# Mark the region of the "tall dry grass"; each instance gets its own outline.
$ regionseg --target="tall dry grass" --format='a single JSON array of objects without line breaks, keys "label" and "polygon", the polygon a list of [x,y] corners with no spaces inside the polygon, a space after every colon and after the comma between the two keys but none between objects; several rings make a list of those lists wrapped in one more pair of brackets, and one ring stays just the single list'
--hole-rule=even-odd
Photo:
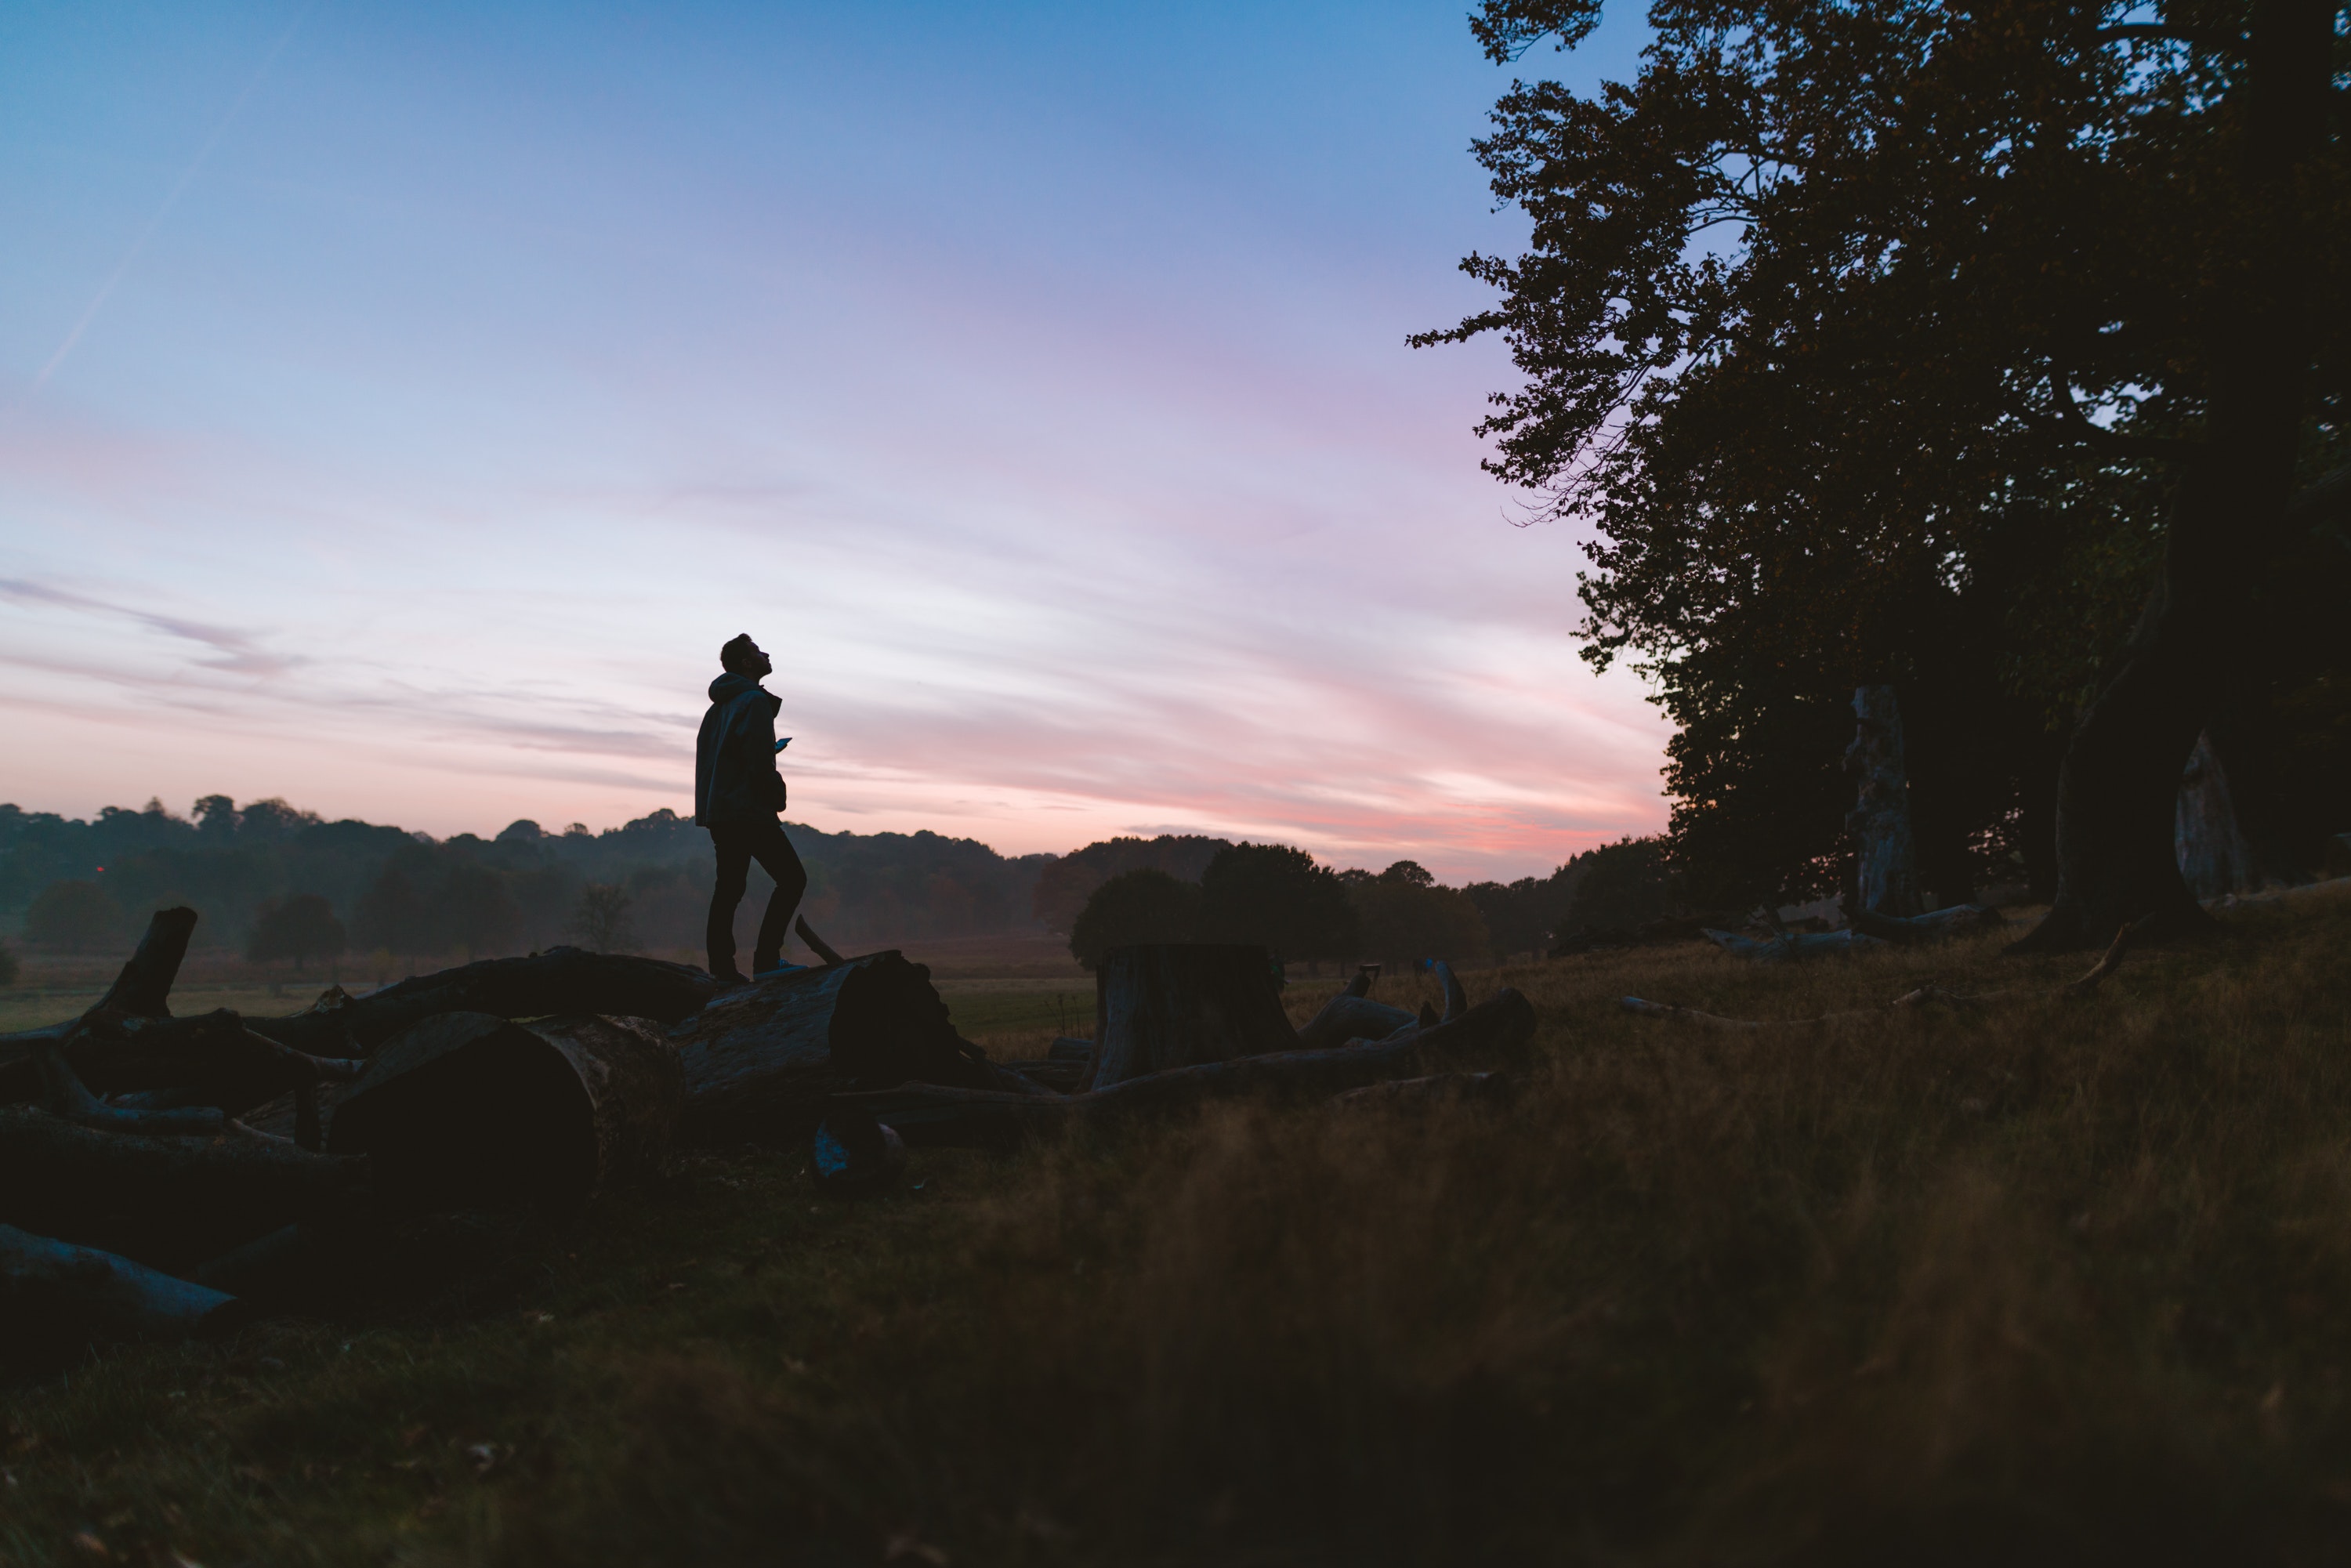
[{"label": "tall dry grass", "polygon": [[[1543,1024],[1521,1096],[1504,1109],[1225,1105],[1179,1127],[990,1156],[924,1155],[914,1192],[852,1210],[815,1204],[786,1158],[747,1156],[684,1210],[628,1211],[548,1289],[554,1326],[415,1324],[381,1331],[366,1374],[299,1359],[266,1418],[224,1419],[225,1450],[272,1465],[369,1403],[464,1410],[518,1452],[437,1521],[382,1523],[367,1555],[264,1550],[254,1561],[382,1561],[386,1539],[417,1561],[746,1563],[1861,1563],[2331,1561],[2351,1529],[2351,1422],[2342,1372],[2351,1338],[2351,902],[2240,913],[2214,945],[2138,956],[2091,998],[2048,995],[2087,962],[2000,958],[1994,943],[1770,972],[1696,949],[1590,956],[1497,974],[1534,998]],[[1745,1016],[1798,1017],[1880,1002],[1925,982],[2037,994],[1971,1013],[1882,1013],[1783,1033],[1726,1036],[1622,1013],[1625,992]],[[80,1444],[136,1439],[89,1417]]]}]

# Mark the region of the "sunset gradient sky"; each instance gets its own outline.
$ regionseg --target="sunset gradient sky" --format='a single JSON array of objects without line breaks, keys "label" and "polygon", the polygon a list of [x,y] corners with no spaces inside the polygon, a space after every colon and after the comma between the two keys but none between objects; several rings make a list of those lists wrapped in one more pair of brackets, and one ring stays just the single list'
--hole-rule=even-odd
[{"label": "sunset gradient sky", "polygon": [[[690,810],[691,746],[721,640],[747,629],[776,654],[794,818],[831,831],[934,828],[1018,852],[1066,850],[1113,832],[1204,831],[1294,841],[1342,865],[1417,858],[1448,879],[1545,872],[1581,847],[1660,826],[1662,723],[1629,674],[1594,678],[1575,656],[1575,538],[1562,527],[1512,528],[1517,500],[1480,472],[1472,425],[1510,371],[1496,345],[1411,351],[1403,338],[1481,303],[1457,259],[1518,245],[1522,221],[1495,213],[1467,145],[1510,76],[1479,57],[1458,1],[1077,5],[27,4],[0,21],[0,700],[6,711],[0,800],[69,813],[223,791],[444,833]],[[1631,18],[1520,68],[1585,81],[1633,69]]]}]

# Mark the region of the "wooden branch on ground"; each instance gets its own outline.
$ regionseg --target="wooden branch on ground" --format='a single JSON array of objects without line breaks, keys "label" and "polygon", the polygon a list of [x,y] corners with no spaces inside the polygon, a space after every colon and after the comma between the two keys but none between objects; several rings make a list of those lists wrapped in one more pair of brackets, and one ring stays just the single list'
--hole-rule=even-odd
[{"label": "wooden branch on ground", "polygon": [[1332,1049],[1351,1040],[1382,1040],[1419,1026],[1414,1013],[1372,999],[1353,988],[1332,998],[1318,1013],[1297,1031],[1297,1044],[1304,1050]]},{"label": "wooden branch on ground", "polygon": [[99,1130],[34,1107],[0,1107],[0,1221],[38,1235],[99,1248],[161,1268],[176,1269],[285,1225],[322,1212],[364,1186],[366,1165],[241,1137],[168,1137]]},{"label": "wooden branch on ground", "polygon": [[1361,1109],[1382,1107],[1415,1110],[1443,1103],[1508,1104],[1515,1096],[1517,1084],[1508,1074],[1493,1071],[1447,1073],[1385,1082],[1343,1092],[1332,1097],[1330,1103],[1334,1108]]},{"label": "wooden branch on ground", "polygon": [[1994,908],[1971,904],[1952,905],[1913,917],[1895,917],[1865,910],[1855,910],[1852,917],[1852,928],[1868,936],[1899,946],[1917,946],[1948,940],[1964,933],[2003,926],[2007,920]]},{"label": "wooden branch on ground", "polygon": [[172,1277],[107,1251],[62,1242],[0,1223],[0,1321],[7,1324],[5,1357],[10,1360],[46,1359],[72,1354],[91,1344],[134,1338],[179,1338],[227,1332],[256,1315],[251,1307],[220,1291]]},{"label": "wooden branch on ground", "polygon": [[[224,1009],[191,1018],[160,1019],[95,1011],[84,1016],[59,1043],[74,1072],[93,1092],[119,1097],[115,1103],[150,1109],[210,1104],[233,1117],[298,1087],[356,1080],[367,1064],[361,1060],[313,1057],[252,1032],[238,1013]],[[0,1066],[0,1103],[31,1101],[38,1045],[23,1061]]]},{"label": "wooden branch on ground", "polygon": [[80,1124],[121,1132],[157,1134],[209,1134],[221,1130],[225,1115],[213,1107],[163,1108],[125,1108],[108,1105],[94,1095],[73,1071],[62,1044],[45,1041],[32,1048],[32,1058],[43,1079],[47,1108],[54,1113]]},{"label": "wooden branch on ground", "polygon": [[840,965],[848,961],[820,938],[804,917],[798,917],[795,924],[795,929],[804,944],[827,966]]},{"label": "wooden branch on ground", "polygon": [[2092,994],[2120,965],[2122,959],[2152,920],[2151,915],[2122,927],[2100,961],[2084,976],[2052,991],[1997,990],[1966,995],[1935,986],[1923,987],[1892,999],[1884,1009],[1850,1009],[1797,1019],[1744,1019],[1629,997],[1621,998],[1620,1007],[1639,1016],[1730,1031],[1804,1029],[1839,1021],[1882,1017],[1886,1010],[1913,1009],[1931,1005],[1945,1005],[1959,1009],[2053,997],[2081,997]]},{"label": "wooden branch on ground", "polygon": [[1773,964],[1821,956],[1848,955],[1881,945],[1878,939],[1855,930],[1818,933],[1794,933],[1783,931],[1768,941],[1758,941],[1732,932],[1705,927],[1700,934],[1730,954],[1761,964]]},{"label": "wooden branch on ground", "polygon": [[1330,1049],[1265,1053],[1172,1069],[1068,1098],[1049,1099],[919,1083],[835,1096],[833,1105],[859,1110],[898,1131],[910,1145],[947,1144],[1001,1145],[1029,1134],[1052,1135],[1075,1124],[1102,1124],[1168,1116],[1212,1100],[1264,1092],[1290,1098],[1322,1098],[1379,1082],[1479,1060],[1513,1059],[1532,1037],[1536,1019],[1531,1003],[1508,988],[1454,1020],[1396,1038]]},{"label": "wooden branch on ground", "polygon": [[183,906],[155,912],[133,955],[93,1010],[156,1018],[169,1018],[168,998],[198,919],[196,912]]}]

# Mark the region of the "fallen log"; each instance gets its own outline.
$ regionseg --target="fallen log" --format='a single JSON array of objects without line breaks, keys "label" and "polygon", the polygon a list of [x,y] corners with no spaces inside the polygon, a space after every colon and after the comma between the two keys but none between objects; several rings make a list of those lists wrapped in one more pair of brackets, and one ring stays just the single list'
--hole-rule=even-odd
[{"label": "fallen log", "polygon": [[1164,944],[1112,948],[1097,969],[1099,1040],[1092,1087],[1097,1091],[1165,1071],[1295,1049],[1300,1041],[1280,1004],[1277,971],[1262,947],[1235,944]]},{"label": "fallen log", "polygon": [[1990,906],[1970,904],[1951,905],[1912,917],[1896,917],[1856,908],[1852,916],[1852,928],[1865,936],[1896,945],[1916,946],[1948,940],[1964,933],[2006,925],[2005,917]]},{"label": "fallen log", "polygon": [[1851,929],[1822,933],[1781,932],[1768,940],[1759,941],[1725,930],[1706,927],[1700,934],[1724,950],[1754,962],[1771,964],[1829,956],[1848,955],[1882,946],[1879,939]]},{"label": "fallen log", "polygon": [[1340,1092],[1329,1102],[1333,1108],[1362,1109],[1383,1107],[1415,1111],[1440,1103],[1508,1104],[1516,1095],[1516,1082],[1509,1075],[1492,1071],[1439,1074],[1380,1082]]},{"label": "fallen log", "polygon": [[1750,1019],[1733,1018],[1627,996],[1620,999],[1621,1008],[1640,1016],[1730,1031],[1746,1031],[1811,1028],[1834,1022],[1882,1017],[1885,1010],[1916,1009],[1932,1005],[1945,1005],[1959,1009],[2054,997],[2068,998],[2089,996],[2119,967],[2123,958],[2152,919],[2151,915],[2120,927],[2111,946],[2089,972],[2053,991],[1996,990],[1965,995],[1931,984],[1894,998],[1884,1009],[1850,1009],[1794,1019]]},{"label": "fallen log", "polygon": [[1272,1052],[1172,1069],[1075,1096],[1046,1099],[998,1092],[914,1083],[883,1091],[835,1095],[833,1106],[864,1112],[915,1145],[959,1144],[999,1145],[1027,1135],[1053,1135],[1078,1123],[1091,1125],[1168,1116],[1208,1101],[1264,1092],[1288,1098],[1324,1098],[1367,1084],[1480,1059],[1515,1060],[1532,1036],[1536,1021],[1532,1006],[1517,991],[1507,988],[1453,1020],[1396,1038],[1324,1050]]},{"label": "fallen log", "polygon": [[0,1223],[0,1319],[8,1331],[0,1343],[0,1359],[19,1364],[55,1359],[99,1343],[138,1338],[181,1338],[228,1332],[256,1316],[254,1308],[224,1292],[175,1278],[107,1251],[55,1240]]},{"label": "fallen log", "polygon": [[1375,1040],[1385,1038],[1416,1024],[1415,1014],[1368,998],[1372,977],[1369,967],[1360,968],[1348,985],[1297,1031],[1298,1047],[1310,1050],[1330,1049],[1354,1039]]},{"label": "fallen log", "polygon": [[485,960],[402,982],[324,1010],[315,1009],[284,1018],[247,1018],[253,1031],[312,1054],[329,1057],[369,1054],[385,1041],[428,1018],[448,1012],[486,1013],[504,1019],[599,1015],[650,1019],[670,1024],[691,1016],[720,993],[719,984],[699,968],[634,956],[590,953],[575,947],[560,946],[527,956]]},{"label": "fallen log", "polygon": [[833,1094],[918,1081],[1041,1096],[1050,1092],[1001,1073],[958,1034],[925,967],[889,951],[762,980],[727,992],[670,1030],[669,1039],[678,1048],[684,1078],[684,1105],[678,1135],[690,1144],[793,1140],[810,1135]]},{"label": "fallen log", "polygon": [[338,1103],[328,1138],[331,1153],[369,1156],[379,1195],[396,1212],[529,1208],[560,1216],[576,1212],[622,1176],[662,1169],[683,1096],[683,1078],[674,1046],[638,1020],[601,1017],[561,1018],[519,1025],[486,1013],[454,1012],[427,1019],[384,1044],[365,1075]]},{"label": "fallen log", "polygon": [[337,1159],[268,1142],[235,1137],[165,1137],[92,1129],[36,1107],[0,1107],[0,1221],[37,1235],[105,1249],[161,1269],[177,1270],[289,1223],[321,1214],[363,1187],[365,1162]]},{"label": "fallen log", "polygon": [[[233,1117],[296,1089],[325,1082],[355,1081],[367,1066],[363,1060],[314,1057],[253,1032],[235,1011],[225,1009],[179,1019],[142,1018],[92,1011],[61,1045],[74,1073],[95,1092],[116,1097],[115,1103],[152,1107],[210,1105]],[[21,1073],[0,1072],[0,1099],[22,1100]]]},{"label": "fallen log", "polygon": [[197,912],[184,906],[155,912],[131,956],[92,1011],[156,1018],[170,1017],[168,998],[198,919]]}]

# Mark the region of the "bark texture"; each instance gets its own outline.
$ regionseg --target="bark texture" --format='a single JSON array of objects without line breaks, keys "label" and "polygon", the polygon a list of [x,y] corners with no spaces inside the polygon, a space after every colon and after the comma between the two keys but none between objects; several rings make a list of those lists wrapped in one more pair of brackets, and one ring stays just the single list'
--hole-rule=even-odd
[{"label": "bark texture", "polygon": [[1297,1048],[1299,1038],[1281,1008],[1275,969],[1264,949],[1254,946],[1226,944],[1168,944],[1113,948],[1098,968],[1098,1049],[1092,1087],[1102,1091],[1132,1079],[1176,1069]]},{"label": "bark texture", "polygon": [[848,1091],[884,1088],[911,1080],[1019,1092],[956,1030],[924,967],[891,951],[780,976],[727,992],[671,1030],[669,1037],[680,1052],[684,1080],[684,1109],[679,1135],[689,1144],[795,1140],[810,1134],[832,1095]]},{"label": "bark texture", "polygon": [[1497,1060],[1514,1063],[1534,1034],[1535,1012],[1523,995],[1508,988],[1455,1019],[1388,1040],[1327,1050],[1281,1051],[1172,1069],[1073,1097],[1050,1098],[916,1083],[892,1090],[839,1095],[834,1105],[864,1113],[898,1131],[908,1144],[1000,1145],[1031,1135],[1055,1135],[1074,1125],[1107,1126],[1177,1115],[1209,1101],[1260,1093],[1290,1098],[1325,1098],[1368,1084]]},{"label": "bark texture", "polygon": [[332,1153],[369,1156],[379,1195],[396,1211],[439,1212],[528,1207],[556,1215],[574,1213],[619,1177],[663,1162],[680,1103],[682,1080],[673,1046],[636,1020],[598,1017],[549,1019],[526,1027],[487,1013],[454,1012],[429,1019],[386,1043],[362,1079],[337,1106],[328,1138]]},{"label": "bark texture", "polygon": [[2230,778],[2208,732],[2198,738],[2179,789],[2175,815],[2175,857],[2187,887],[2200,901],[2260,887],[2261,878],[2254,851],[2241,830]]},{"label": "bark texture", "polygon": [[1915,915],[1921,911],[1901,717],[1893,686],[1876,684],[1857,688],[1853,704],[1857,722],[1856,737],[1845,754],[1845,768],[1856,778],[1858,800],[1847,821],[1855,846],[1857,909],[1900,919]]}]

